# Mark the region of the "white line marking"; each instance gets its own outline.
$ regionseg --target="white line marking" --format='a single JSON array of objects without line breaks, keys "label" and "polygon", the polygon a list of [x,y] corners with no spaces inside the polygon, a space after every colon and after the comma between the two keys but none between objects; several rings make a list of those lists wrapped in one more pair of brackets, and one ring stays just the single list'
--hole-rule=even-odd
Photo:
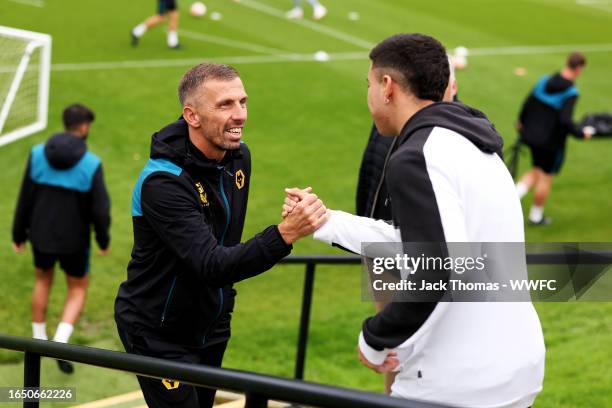
[{"label": "white line marking", "polygon": [[[168,59],[113,61],[108,61],[84,63],[59,63],[51,65],[54,72],[100,70],[127,69],[156,68],[191,66],[206,61],[224,62],[230,64],[251,64],[274,63],[303,62],[322,62],[316,61],[314,53],[283,53],[270,55],[232,56],[225,56],[182,59]],[[550,54],[564,53],[579,50],[583,52],[612,52],[612,43],[597,44],[556,45],[546,46],[519,46],[484,48],[470,48],[469,57],[516,55]],[[336,61],[367,60],[368,56],[367,52],[344,52],[329,54],[330,62]],[[8,72],[12,67],[0,67],[0,73]]]},{"label": "white line marking", "polygon": [[112,406],[128,402],[137,400],[141,400],[144,398],[142,393],[139,389],[138,391],[136,391],[111,397],[98,400],[87,403],[74,406],[71,408],[103,408]]},{"label": "white line marking", "polygon": [[589,7],[608,12],[612,12],[612,1],[606,0],[576,0],[576,4],[583,6]]},{"label": "white line marking", "polygon": [[[61,63],[52,65],[53,72],[122,69],[153,68],[191,66],[207,61],[223,62],[229,64],[250,64],[271,63],[294,62],[315,61],[315,54],[288,54],[244,56],[229,56],[207,57],[195,59],[182,59],[148,60],[116,61],[85,63]],[[330,58],[337,61],[352,60],[363,60],[367,58],[367,53],[359,52],[349,52],[347,53],[330,54]]]},{"label": "white line marking", "polygon": [[187,30],[180,30],[180,35],[192,39],[217,44],[259,53],[270,54],[281,54],[286,52],[286,50],[271,48],[255,44],[234,40]]},{"label": "white line marking", "polygon": [[44,1],[42,0],[10,0],[10,1],[24,5],[32,6],[37,7],[44,7]]},{"label": "white line marking", "polygon": [[239,4],[272,16],[283,19],[285,21],[297,24],[310,29],[330,36],[361,48],[371,49],[375,44],[351,35],[323,25],[306,20],[292,20],[288,19],[283,11],[259,2],[255,0],[242,0]]},{"label": "white line marking", "polygon": [[607,52],[612,51],[612,43],[604,43],[600,44],[569,44],[561,45],[539,46],[511,46],[507,47],[477,48],[468,49],[469,57],[484,56],[520,55],[539,54],[550,54],[570,52],[574,51],[589,52]]}]

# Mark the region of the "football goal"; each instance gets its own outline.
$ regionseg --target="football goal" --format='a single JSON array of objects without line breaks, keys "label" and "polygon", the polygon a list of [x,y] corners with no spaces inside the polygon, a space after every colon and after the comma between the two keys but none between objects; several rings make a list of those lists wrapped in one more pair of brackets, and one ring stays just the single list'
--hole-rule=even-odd
[{"label": "football goal", "polygon": [[42,130],[46,127],[47,123],[51,51],[51,39],[49,35],[0,26],[0,146],[4,145]]}]

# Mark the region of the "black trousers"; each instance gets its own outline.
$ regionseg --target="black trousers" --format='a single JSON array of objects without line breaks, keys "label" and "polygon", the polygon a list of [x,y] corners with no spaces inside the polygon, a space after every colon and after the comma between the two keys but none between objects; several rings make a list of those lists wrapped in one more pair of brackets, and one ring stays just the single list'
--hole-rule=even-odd
[{"label": "black trousers", "polygon": [[[220,367],[230,335],[229,318],[222,320],[208,336],[206,345],[201,348],[195,348],[164,342],[154,339],[133,335],[121,329],[118,329],[120,338],[127,353],[160,358],[173,361],[195,364],[199,364]],[[209,408],[213,406],[216,390],[208,388],[192,386],[173,381],[169,372],[168,378],[162,380],[153,378],[137,376],[139,384],[149,408],[168,408],[172,407],[187,408]]]}]

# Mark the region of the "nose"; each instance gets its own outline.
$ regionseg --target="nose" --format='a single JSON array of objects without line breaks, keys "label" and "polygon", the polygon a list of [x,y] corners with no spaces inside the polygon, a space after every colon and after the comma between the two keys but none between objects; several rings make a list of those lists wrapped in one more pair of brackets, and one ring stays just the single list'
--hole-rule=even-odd
[{"label": "nose", "polygon": [[233,110],[232,114],[232,118],[234,121],[242,123],[246,121],[247,117],[247,111],[246,106],[239,104],[237,104]]}]

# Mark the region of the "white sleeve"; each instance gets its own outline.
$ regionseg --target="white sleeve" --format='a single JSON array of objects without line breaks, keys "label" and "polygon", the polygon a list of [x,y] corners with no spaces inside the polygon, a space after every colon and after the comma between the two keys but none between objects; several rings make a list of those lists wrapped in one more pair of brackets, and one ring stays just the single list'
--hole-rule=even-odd
[{"label": "white sleeve", "polygon": [[381,365],[385,360],[390,350],[388,349],[384,349],[381,351],[376,350],[367,344],[364,337],[363,332],[360,332],[358,340],[358,345],[359,349],[365,358],[371,363],[375,365]]},{"label": "white sleeve", "polygon": [[375,220],[370,218],[358,216],[341,211],[334,210],[330,210],[331,215],[328,221],[313,234],[314,239],[330,244],[336,244],[350,251],[358,254],[362,254],[362,243],[367,242],[401,242],[401,238],[400,231],[390,224],[382,220]]}]

